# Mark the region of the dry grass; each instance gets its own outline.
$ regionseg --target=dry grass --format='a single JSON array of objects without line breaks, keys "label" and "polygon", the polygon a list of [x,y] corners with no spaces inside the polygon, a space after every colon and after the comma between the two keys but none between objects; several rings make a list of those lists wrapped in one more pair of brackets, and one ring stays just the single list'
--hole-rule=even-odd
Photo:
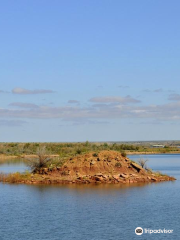
[{"label": "dry grass", "polygon": [[0,173],[0,180],[1,182],[16,183],[26,181],[31,179],[31,173],[29,173],[28,171],[24,173],[15,172],[17,173],[12,173],[8,174]]},{"label": "dry grass", "polygon": [[168,175],[166,174],[161,173],[160,171],[157,171],[152,173],[156,175],[154,176],[161,177],[159,176],[168,177]]}]

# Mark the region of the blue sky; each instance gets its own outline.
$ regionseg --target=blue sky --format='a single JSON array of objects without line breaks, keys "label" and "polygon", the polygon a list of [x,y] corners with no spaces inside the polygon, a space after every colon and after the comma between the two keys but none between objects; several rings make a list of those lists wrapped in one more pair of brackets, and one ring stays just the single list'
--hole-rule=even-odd
[{"label": "blue sky", "polygon": [[180,4],[178,0],[171,1],[163,0],[135,0],[123,1],[119,0],[65,1],[48,1],[44,0],[14,1],[8,0],[0,3],[0,24],[1,28],[0,57],[0,141],[116,141],[149,140],[179,140],[180,114],[180,70],[179,66],[180,54],[180,17],[179,12]]}]

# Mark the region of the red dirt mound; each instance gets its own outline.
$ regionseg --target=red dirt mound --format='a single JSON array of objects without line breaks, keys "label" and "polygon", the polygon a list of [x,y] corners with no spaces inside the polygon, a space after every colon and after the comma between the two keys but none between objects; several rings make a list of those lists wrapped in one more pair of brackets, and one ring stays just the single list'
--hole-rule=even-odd
[{"label": "red dirt mound", "polygon": [[99,182],[108,183],[123,183],[144,182],[167,181],[175,180],[174,178],[164,175],[157,173],[153,173],[144,169],[139,165],[128,158],[121,155],[121,153],[114,151],[102,151],[98,153],[94,152],[74,157],[67,160],[62,167],[58,167],[51,169],[44,168],[39,172],[43,177],[42,182],[58,183],[62,182],[67,183],[101,183]]}]

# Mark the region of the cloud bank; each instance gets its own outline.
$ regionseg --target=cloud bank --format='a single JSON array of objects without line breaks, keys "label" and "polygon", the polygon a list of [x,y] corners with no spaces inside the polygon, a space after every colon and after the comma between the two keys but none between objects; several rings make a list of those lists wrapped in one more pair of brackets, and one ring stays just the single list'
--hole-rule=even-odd
[{"label": "cloud bank", "polygon": [[[88,103],[84,106],[80,105],[77,100],[69,100],[70,105],[59,106],[57,107],[46,105],[48,106],[33,104],[35,103],[14,102],[10,103],[8,108],[0,108],[0,118],[3,119],[42,119],[58,119],[66,121],[70,121],[76,123],[85,123],[109,122],[120,119],[126,119],[131,120],[136,119],[140,119],[151,122],[154,121],[180,121],[180,94],[170,94],[168,99],[172,101],[165,104],[148,105],[143,105],[139,100],[134,98],[130,96],[123,97],[119,96],[112,96],[96,97],[89,99]],[[0,124],[5,125],[5,120],[1,120]],[[11,122],[7,122],[7,126]],[[14,122],[14,125],[19,123]]]},{"label": "cloud bank", "polygon": [[26,118],[45,119],[52,118],[67,119],[71,120],[76,119],[119,119],[125,118],[130,119],[136,118],[147,119],[170,120],[180,120],[180,101],[175,102],[159,105],[149,105],[141,106],[132,104],[132,105],[121,104],[121,103],[113,105],[108,103],[104,104],[96,104],[92,106],[85,107],[73,106],[64,106],[60,107],[42,106],[34,107],[15,103],[15,105],[23,108],[17,109],[18,108],[13,109],[1,108],[0,111],[0,118]]}]

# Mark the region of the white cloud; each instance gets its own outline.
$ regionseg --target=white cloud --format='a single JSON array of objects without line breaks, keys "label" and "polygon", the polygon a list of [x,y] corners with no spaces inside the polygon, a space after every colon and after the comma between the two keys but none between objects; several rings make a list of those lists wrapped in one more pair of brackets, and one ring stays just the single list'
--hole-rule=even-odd
[{"label": "white cloud", "polygon": [[22,88],[14,88],[12,91],[13,94],[40,94],[55,93],[53,92],[55,91],[42,89],[30,90]]},{"label": "white cloud", "polygon": [[157,89],[153,89],[155,90],[147,89],[142,90],[142,92],[151,93],[151,92],[154,93],[159,93],[165,91],[161,88]]},{"label": "white cloud", "polygon": [[0,109],[0,117],[7,117],[30,118],[69,118],[67,119],[81,118],[92,119],[97,118],[102,119],[125,118],[151,118],[168,120],[169,119],[180,119],[180,103],[173,103],[169,104],[152,106],[142,106],[134,107],[136,106],[118,105],[114,106],[110,105],[96,107],[83,108],[77,107],[58,107],[40,106],[39,108],[29,109]]},{"label": "white cloud", "polygon": [[163,92],[163,89],[161,88],[157,89],[156,88],[153,92],[157,93],[162,92]]},{"label": "white cloud", "polygon": [[[124,99],[115,97],[109,98],[104,98],[93,100],[96,101],[100,101],[100,103],[94,104],[87,107],[81,107],[77,105],[57,107],[49,106],[39,106],[27,103],[13,103],[9,105],[19,107],[10,109],[8,108],[0,108],[0,118],[25,118],[44,119],[57,118],[61,119],[65,119],[69,121],[75,122],[75,120],[80,119],[83,121],[103,121],[119,119],[134,119],[136,118],[143,119],[167,121],[171,120],[175,121],[180,120],[180,102],[177,101],[166,104],[156,105],[134,105],[133,99],[131,105],[129,101],[124,101]],[[130,104],[124,104],[128,102]]]},{"label": "white cloud", "polygon": [[89,100],[90,102],[101,103],[120,103],[124,104],[133,103],[139,103],[140,101],[131,97],[131,96],[122,97],[118,96],[108,96],[106,97],[96,97],[92,98]]},{"label": "white cloud", "polygon": [[168,100],[176,101],[180,101],[180,94],[170,94]]},{"label": "white cloud", "polygon": [[78,104],[80,102],[76,100],[69,100],[68,103],[73,104]]},{"label": "white cloud", "polygon": [[35,104],[29,103],[15,102],[11,103],[8,105],[11,106],[23,108],[39,108],[39,106]]}]

